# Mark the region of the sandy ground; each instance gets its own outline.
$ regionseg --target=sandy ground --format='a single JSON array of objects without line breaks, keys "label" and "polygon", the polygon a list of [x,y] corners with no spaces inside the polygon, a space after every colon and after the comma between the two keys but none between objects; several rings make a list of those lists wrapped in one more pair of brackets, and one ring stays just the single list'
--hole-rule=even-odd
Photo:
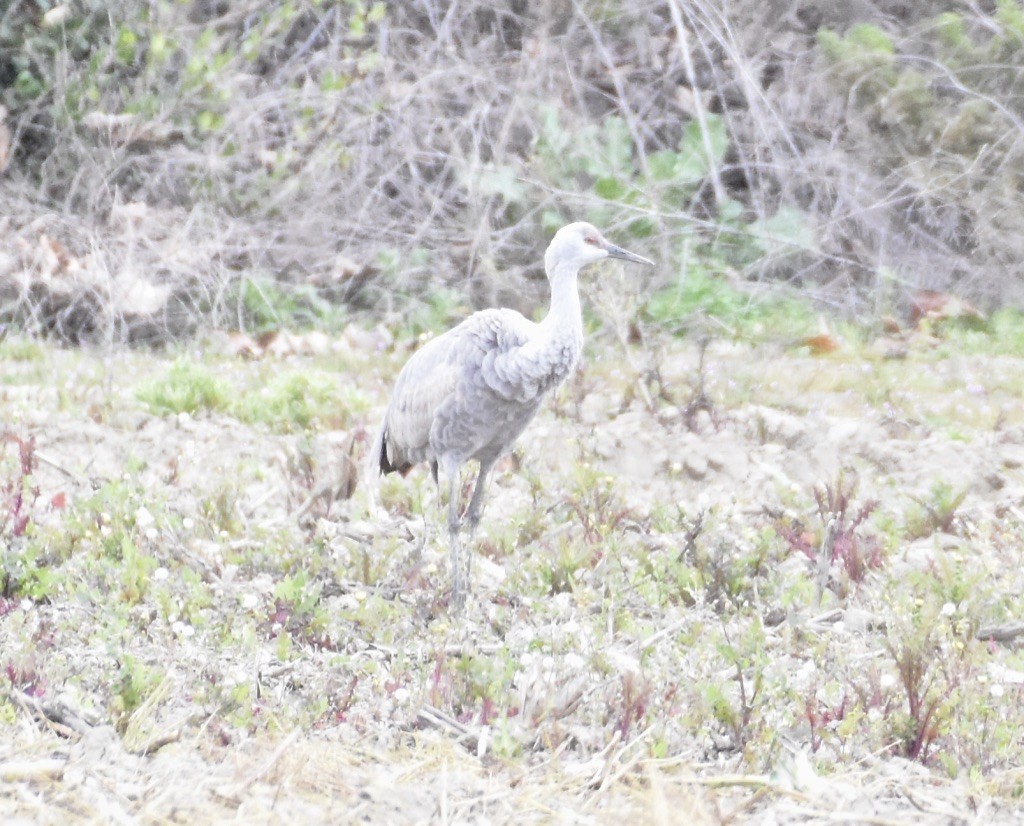
[{"label": "sandy ground", "polygon": [[[674,671],[707,674],[729,670],[698,651],[701,623],[733,622],[704,602],[655,613],[629,593],[614,598],[644,622],[621,634],[587,626],[619,569],[636,580],[630,549],[676,554],[701,513],[713,515],[712,537],[741,540],[771,523],[813,524],[813,489],[845,472],[858,478],[858,500],[874,499],[891,521],[905,519],[943,483],[965,494],[945,529],[900,542],[885,558],[884,577],[891,582],[970,552],[1004,592],[1015,588],[1019,554],[1014,539],[1024,520],[1024,420],[1014,378],[1024,365],[1012,359],[950,358],[900,366],[725,347],[712,351],[705,380],[710,409],[694,405],[696,356],[683,344],[660,364],[660,383],[639,384],[609,359],[595,360],[540,416],[494,481],[477,550],[475,601],[463,619],[450,618],[440,598],[448,584],[434,493],[424,473],[388,482],[374,500],[362,489],[351,499],[308,501],[317,484],[338,472],[340,451],[358,431],[280,434],[220,414],[154,415],[135,402],[131,388],[167,363],[156,356],[78,356],[47,350],[42,366],[24,366],[1,390],[11,432],[36,437],[38,488],[65,493],[71,508],[39,518],[58,533],[68,512],[117,479],[130,486],[127,512],[157,511],[176,527],[143,547],[170,584],[190,570],[208,596],[206,625],[144,597],[117,629],[105,624],[103,595],[56,591],[43,599],[6,599],[0,623],[0,663],[8,670],[0,751],[0,813],[6,823],[321,822],[982,823],[1019,822],[1013,795],[1023,778],[1009,759],[953,779],[933,760],[924,765],[887,751],[810,752],[806,731],[787,717],[776,742],[760,751],[665,704],[642,725],[615,725],[606,714],[636,673],[657,687]],[[558,509],[578,474],[610,484],[625,516],[597,530],[609,558],[592,564],[571,590],[545,599],[515,595],[517,583],[528,583],[529,555],[557,548],[559,532],[580,543],[579,519]],[[801,633],[851,652],[877,645],[866,629],[882,595],[840,596],[830,585],[820,605],[795,606],[776,599],[756,607],[790,682],[801,680]],[[281,570],[258,553],[275,542],[295,556],[292,572],[313,558],[329,646],[294,628],[294,645],[284,651],[277,630],[253,641],[239,617],[271,611]],[[442,707],[441,665],[468,652],[484,663],[500,653],[514,663],[518,714],[503,729],[476,712]],[[162,675],[127,726],[111,712],[112,683],[127,651]],[[226,491],[240,528],[220,535],[189,530]],[[245,701],[264,717],[227,713],[224,685],[246,687]],[[813,581],[812,563],[796,553],[772,576]],[[398,355],[370,382],[376,418]],[[1011,644],[992,661],[1012,671],[1017,653]],[[45,689],[26,685],[24,663],[31,663]],[[358,613],[377,599],[379,627]],[[394,505],[404,491],[412,497],[408,510]],[[548,662],[529,659],[533,650],[548,651]]]}]

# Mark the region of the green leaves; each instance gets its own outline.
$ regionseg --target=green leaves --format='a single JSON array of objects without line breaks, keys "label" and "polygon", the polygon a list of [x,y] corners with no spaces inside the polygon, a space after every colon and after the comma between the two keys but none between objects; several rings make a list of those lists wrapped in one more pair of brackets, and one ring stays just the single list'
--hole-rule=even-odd
[{"label": "green leaves", "polygon": [[185,358],[179,358],[173,364],[165,377],[144,383],[136,391],[136,397],[157,413],[195,413],[201,410],[214,410],[223,408],[227,403],[230,394],[226,385],[203,366]]},{"label": "green leaves", "polygon": [[594,175],[607,171],[619,174],[628,174],[633,166],[633,139],[626,121],[619,117],[613,115],[604,119],[604,126],[599,136],[598,150],[592,157],[597,163],[591,162],[587,171]]},{"label": "green leaves", "polygon": [[713,318],[742,338],[761,338],[769,331],[774,336],[801,334],[813,323],[813,313],[810,306],[796,300],[758,297],[735,287],[725,275],[712,269],[707,263],[696,261],[688,265],[685,272],[676,283],[653,294],[646,304],[647,315],[653,322],[683,332],[691,319],[700,314]]},{"label": "green leaves", "polygon": [[895,46],[890,36],[877,26],[870,24],[856,24],[843,37],[828,28],[821,28],[818,33],[818,43],[824,53],[834,63],[869,61],[877,65],[889,63],[895,52]]},{"label": "green leaves", "polygon": [[134,63],[139,40],[137,35],[131,28],[126,25],[122,25],[118,30],[114,43],[114,50],[117,58],[122,64],[130,65]]},{"label": "green leaves", "polygon": [[607,176],[596,180],[594,184],[594,190],[599,196],[608,200],[622,200],[629,190],[625,182],[615,177]]},{"label": "green leaves", "polygon": [[705,143],[704,137],[699,123],[695,120],[690,122],[685,128],[672,169],[672,178],[680,183],[696,184],[707,175],[712,165],[719,166],[724,159],[728,146],[728,136],[725,123],[721,117],[708,114],[705,120],[708,138],[707,144],[710,148],[710,159]]},{"label": "green leaves", "polygon": [[366,3],[358,0],[349,4],[354,7],[352,15],[349,20],[349,34],[354,37],[362,37],[366,35],[368,24],[374,24],[380,22],[385,18],[387,9],[385,2],[374,2],[368,9]]},{"label": "green leaves", "polygon": [[517,177],[516,171],[513,167],[506,165],[485,164],[476,180],[476,186],[479,192],[486,196],[498,196],[507,204],[517,203],[525,198],[525,189]]},{"label": "green leaves", "polygon": [[639,174],[640,164],[635,158],[637,153],[629,127],[624,119],[614,115],[605,117],[600,125],[589,125],[572,135],[563,128],[557,110],[545,109],[542,115],[542,129],[537,145],[537,156],[545,171],[554,176],[585,176],[593,180],[594,192],[608,200],[623,200],[638,190],[657,190],[665,185],[680,185],[691,188],[700,183],[714,167],[721,165],[728,149],[729,138],[725,120],[710,113],[706,118],[707,142],[698,121],[691,121],[684,129],[676,150],[664,150],[652,153],[646,157],[647,174]]},{"label": "green leaves", "polygon": [[[697,121],[685,125],[676,149],[655,151],[641,158],[627,120],[617,115],[608,115],[598,124],[590,124],[576,130],[565,128],[560,111],[548,106],[540,112],[541,125],[531,165],[542,178],[560,188],[574,190],[589,190],[610,206],[618,204],[654,211],[686,209],[690,199],[708,174],[723,163],[729,146],[728,126],[720,116],[708,114],[705,119],[706,135]],[[498,191],[508,200],[527,197],[509,168],[490,170],[485,186]],[[647,217],[629,221],[628,227],[633,237],[646,237],[657,231],[656,223]],[[594,207],[585,214],[589,220],[602,225],[614,220],[614,211],[603,205]],[[542,218],[543,227],[550,232],[564,222],[560,214],[548,212]]]},{"label": "green leaves", "polygon": [[783,254],[794,249],[813,250],[817,248],[817,236],[808,215],[795,207],[782,205],[772,217],[753,222],[750,227],[754,242],[762,254]]},{"label": "green leaves", "polygon": [[633,160],[634,147],[629,127],[623,118],[613,115],[605,117],[600,124],[591,124],[571,133],[563,127],[558,110],[546,106],[541,113],[542,128],[536,146],[536,155],[542,170],[556,176],[586,176],[593,179],[630,178],[635,168]]},{"label": "green leaves", "polygon": [[889,89],[895,84],[898,76],[895,59],[895,47],[891,37],[878,27],[870,24],[853,25],[844,37],[827,28],[820,29],[817,36],[818,45],[832,67],[840,83],[851,88],[860,104],[873,104]]}]

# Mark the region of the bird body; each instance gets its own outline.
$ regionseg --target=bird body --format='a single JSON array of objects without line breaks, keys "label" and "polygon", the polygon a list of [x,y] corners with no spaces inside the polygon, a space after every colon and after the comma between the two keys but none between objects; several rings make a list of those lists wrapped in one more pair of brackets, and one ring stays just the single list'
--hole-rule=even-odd
[{"label": "bird body", "polygon": [[511,429],[518,435],[535,413],[545,393],[557,385],[576,367],[582,347],[582,332],[541,345],[541,326],[528,320],[513,310],[480,310],[443,335],[428,342],[413,355],[399,376],[384,425],[386,455],[382,455],[382,470],[401,469],[420,461],[434,462],[449,450],[458,454],[461,461],[487,459],[491,453],[498,455],[513,441],[507,437]]},{"label": "bird body", "polygon": [[[450,483],[449,522],[453,571],[453,600],[458,608],[464,598],[463,575],[460,560],[457,484],[459,468],[469,460],[479,461],[480,471],[467,513],[472,530],[479,521],[487,475],[497,459],[509,449],[536,413],[545,395],[570,374],[580,359],[583,341],[582,318],[576,274],[583,265],[611,256],[648,264],[653,263],[608,243],[589,223],[570,224],[556,234],[544,258],[551,289],[551,305],[545,318],[538,324],[509,309],[490,309],[477,312],[452,329],[427,343],[410,358],[400,373],[370,456],[376,472],[407,472],[416,462],[429,462],[436,481],[439,467]],[[465,577],[468,581],[468,556]]]}]

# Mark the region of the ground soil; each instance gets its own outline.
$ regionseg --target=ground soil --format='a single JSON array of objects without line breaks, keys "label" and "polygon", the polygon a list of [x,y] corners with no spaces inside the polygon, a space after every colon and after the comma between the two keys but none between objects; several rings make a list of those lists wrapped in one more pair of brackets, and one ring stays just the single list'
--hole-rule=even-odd
[{"label": "ground soil", "polygon": [[[824,766],[796,729],[763,766],[706,727],[679,730],[658,755],[649,750],[650,731],[616,732],[585,710],[605,702],[601,680],[585,669],[558,738],[551,727],[512,731],[520,747],[497,754],[480,719],[454,719],[434,707],[423,682],[388,696],[373,680],[351,692],[343,711],[304,718],[301,708],[344,691],[353,664],[422,660],[426,675],[442,651],[516,649],[516,633],[556,636],[566,624],[584,623],[591,597],[560,593],[546,602],[524,599],[511,620],[493,619],[508,601],[509,583],[537,538],[501,558],[497,536],[533,508],[556,510],[578,462],[613,480],[628,514],[614,530],[641,535],[646,547],[673,553],[700,511],[742,530],[780,520],[814,522],[810,491],[845,470],[859,479],[858,497],[901,519],[942,482],[966,493],[955,517],[939,531],[903,543],[886,558],[885,576],[895,580],[975,547],[979,564],[994,571],[1018,558],[1014,547],[969,541],[974,529],[997,522],[1010,532],[1024,522],[1024,417],[1014,378],[1024,366],[1016,359],[924,355],[906,366],[860,356],[820,358],[779,348],[711,347],[703,379],[708,404],[700,404],[696,352],[686,342],[670,342],[658,361],[660,382],[638,381],[608,344],[537,418],[513,458],[497,471],[478,543],[473,604],[461,620],[434,601],[447,587],[446,554],[432,486],[419,471],[403,483],[422,494],[422,506],[402,514],[361,492],[321,507],[296,480],[296,457],[312,443],[322,477],[348,436],[372,425],[401,354],[394,355],[367,383],[375,411],[347,433],[283,434],[245,425],[224,414],[169,415],[148,412],[131,394],[139,378],[167,367],[163,356],[46,353],[42,365],[16,365],[1,392],[11,431],[36,438],[38,486],[82,503],[101,484],[124,477],[172,514],[198,514],[230,484],[238,513],[259,528],[219,542],[180,534],[172,557],[210,583],[217,612],[239,611],[249,593],[262,601],[275,587],[273,569],[233,564],[231,553],[278,530],[312,538],[305,554],[326,554],[344,572],[353,547],[399,547],[378,583],[378,597],[403,608],[397,621],[411,624],[398,643],[376,639],[372,626],[326,650],[300,643],[284,657],[272,637],[256,645],[182,635],[157,617],[116,640],[90,631],[102,602],[60,598],[10,601],[0,622],[3,663],[24,662],[34,644],[48,688],[36,694],[10,682],[10,719],[0,734],[0,810],[6,823],[402,822],[913,823],[1017,822],[1011,766],[995,766],[981,781],[885,752],[839,756]],[[111,671],[122,646],[167,675],[143,733],[133,740],[110,714]],[[851,651],[865,644],[853,621],[872,607],[827,592],[821,606],[787,607],[772,622],[848,638]],[[204,678],[257,684],[260,708],[276,722],[231,725],[194,687]],[[320,599],[330,612],[345,612],[375,590],[339,576],[325,575]],[[652,620],[650,649],[711,612],[699,603]],[[652,528],[652,515],[679,506],[689,517],[675,532]],[[572,659],[558,684],[517,682],[519,692],[556,692],[571,684]],[[813,578],[809,561],[798,554],[786,562],[783,577]],[[614,643],[624,661],[637,654],[625,638]],[[419,576],[398,578],[416,552]],[[921,389],[914,384],[923,370],[935,381]],[[643,666],[672,670],[672,659]]]}]

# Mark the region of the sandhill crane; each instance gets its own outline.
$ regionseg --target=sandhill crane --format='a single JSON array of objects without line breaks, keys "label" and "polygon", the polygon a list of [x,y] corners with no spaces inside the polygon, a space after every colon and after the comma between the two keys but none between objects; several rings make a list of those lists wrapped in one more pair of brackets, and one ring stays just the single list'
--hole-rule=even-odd
[{"label": "sandhill crane", "polygon": [[414,464],[427,460],[436,483],[439,467],[449,482],[448,524],[451,556],[452,600],[456,612],[461,609],[469,582],[470,558],[467,553],[463,570],[460,540],[459,470],[471,458],[479,462],[479,474],[467,511],[471,539],[480,518],[487,477],[498,458],[507,451],[534,416],[545,394],[562,382],[578,363],[583,341],[582,318],[576,278],[581,267],[611,257],[648,265],[654,262],[609,243],[590,223],[576,222],[557,231],[543,258],[551,290],[550,308],[545,318],[538,324],[509,309],[487,309],[475,313],[446,333],[429,341],[408,360],[397,379],[390,402],[370,454],[373,471],[384,475],[395,470],[405,475]]}]

